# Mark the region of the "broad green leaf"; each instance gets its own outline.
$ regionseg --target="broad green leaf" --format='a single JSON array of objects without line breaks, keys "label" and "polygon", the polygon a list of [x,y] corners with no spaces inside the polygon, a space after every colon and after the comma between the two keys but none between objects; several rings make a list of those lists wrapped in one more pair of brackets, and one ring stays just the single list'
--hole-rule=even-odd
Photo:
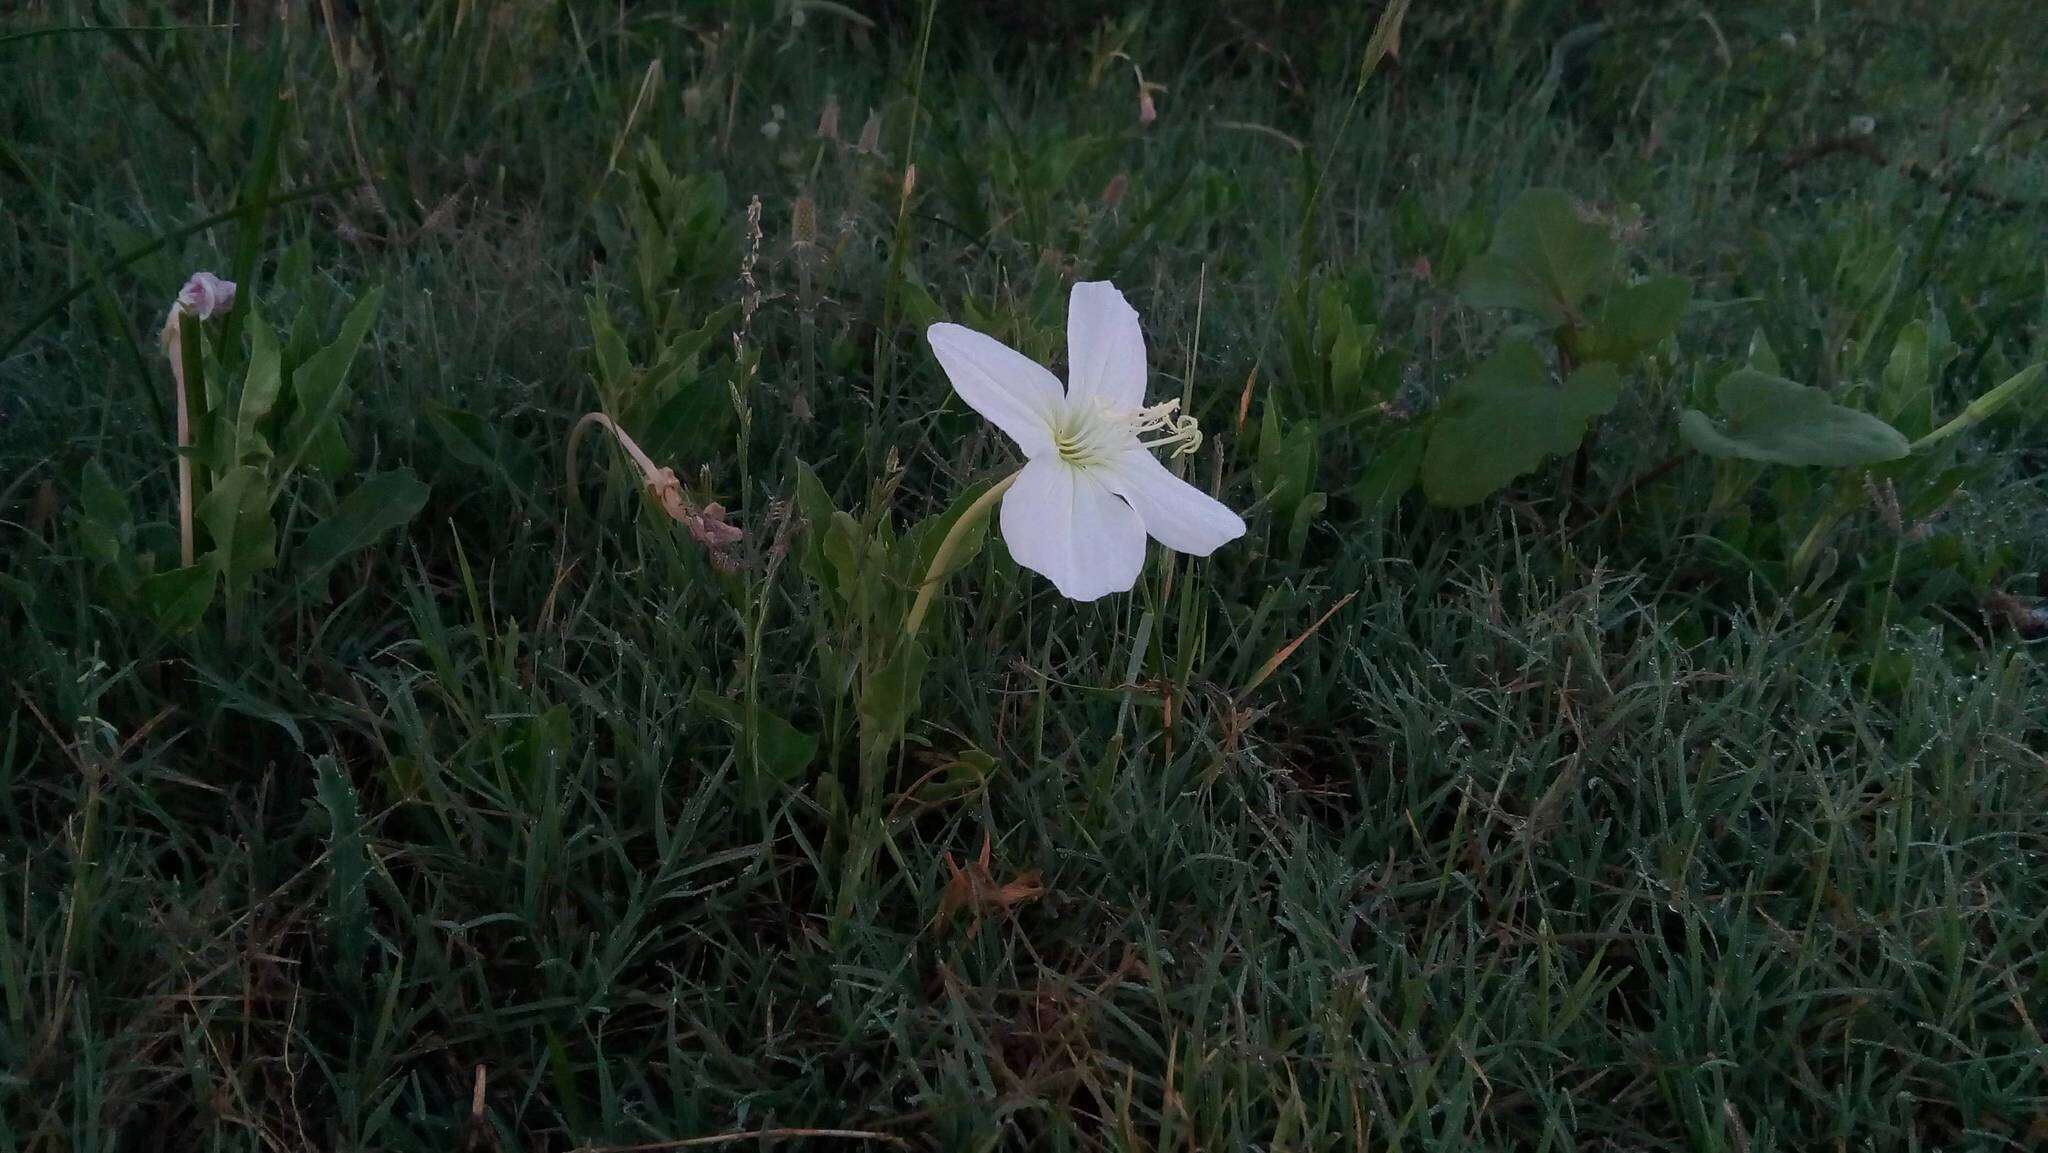
[{"label": "broad green leaf", "polygon": [[699,357],[715,341],[730,333],[740,312],[739,302],[733,302],[712,312],[701,325],[678,336],[662,351],[658,368],[670,371]]},{"label": "broad green leaf", "polygon": [[240,466],[217,478],[214,487],[199,503],[195,516],[206,528],[214,547],[210,554],[216,566],[231,585],[246,584],[255,574],[275,564],[276,532],[271,516],[273,494],[264,471],[253,466]]},{"label": "broad green leaf", "polygon": [[830,496],[809,466],[799,460],[797,467],[795,502],[804,524],[799,551],[799,567],[820,591],[835,597],[839,594],[825,547],[825,535],[837,512]]},{"label": "broad green leaf", "polygon": [[1602,302],[1591,325],[1576,343],[1580,359],[1625,362],[1640,356],[1677,331],[1691,298],[1692,285],[1681,276],[1660,276],[1616,290]]},{"label": "broad green leaf", "polygon": [[1928,354],[1931,373],[1937,381],[1949,365],[1962,350],[1954,341],[1945,315],[1941,309],[1931,305],[1927,322],[1928,338]]},{"label": "broad green leaf", "polygon": [[694,694],[694,702],[729,726],[740,739],[740,754],[744,759],[749,753],[748,741],[767,777],[777,783],[797,780],[814,760],[819,742],[816,735],[804,732],[777,714],[757,704],[752,711],[752,726],[747,723],[748,710],[744,704],[701,689]]},{"label": "broad green leaf", "polygon": [[210,556],[190,566],[153,574],[143,579],[140,587],[141,599],[157,623],[168,632],[183,633],[195,627],[203,617],[214,595],[217,573],[216,564]]},{"label": "broad green leaf", "polygon": [[303,287],[311,281],[313,256],[309,234],[302,232],[279,258],[274,280],[275,285],[291,287]]},{"label": "broad green leaf", "polygon": [[303,447],[303,463],[325,476],[335,478],[345,476],[352,470],[354,457],[338,421],[331,421],[315,430],[307,443]]},{"label": "broad green leaf", "polygon": [[323,755],[315,761],[316,792],[328,821],[327,862],[329,867],[328,916],[334,937],[335,963],[345,983],[353,985],[359,982],[370,939],[367,894],[368,854],[363,835],[361,810],[356,791],[333,757]]},{"label": "broad green leaf", "polygon": [[291,383],[296,405],[287,435],[290,457],[287,472],[303,461],[331,474],[347,470],[347,449],[339,428],[339,417],[350,396],[344,380],[382,301],[381,287],[365,293],[348,314],[336,339],[309,356],[292,374]]},{"label": "broad green leaf", "polygon": [[16,602],[24,606],[34,606],[39,596],[37,587],[19,579],[0,573],[0,591],[15,599]]},{"label": "broad green leaf", "polygon": [[1363,382],[1364,347],[1358,327],[1346,325],[1332,347],[1330,357],[1330,382],[1332,395],[1343,409],[1348,411],[1357,408]]},{"label": "broad green leaf", "polygon": [[422,410],[448,456],[461,464],[491,472],[498,470],[498,437],[495,429],[477,415],[431,400]]},{"label": "broad green leaf", "polygon": [[317,335],[311,301],[301,304],[294,316],[282,353],[283,366],[287,375],[295,373],[298,367],[318,350]]},{"label": "broad green leaf", "polygon": [[1716,391],[1722,415],[1720,424],[1698,410],[1687,409],[1681,416],[1681,436],[1690,446],[1706,455],[1799,466],[1846,467],[1896,459],[1907,454],[1909,443],[1895,428],[1875,416],[1834,403],[1824,391],[1744,367],[1724,378]]},{"label": "broad green leaf", "polygon": [[335,512],[308,531],[300,556],[302,575],[309,580],[348,554],[370,545],[379,537],[410,522],[426,504],[430,490],[409,467],[372,475],[339,502]]},{"label": "broad green leaf", "polygon": [[1416,484],[1424,456],[1426,438],[1419,429],[1401,431],[1384,442],[1366,466],[1364,474],[1353,490],[1354,499],[1368,512],[1383,513],[1397,504]]},{"label": "broad green leaf", "polygon": [[268,325],[252,310],[249,319],[251,353],[240,396],[235,427],[233,463],[260,463],[271,458],[272,452],[259,427],[275,406],[279,394],[281,381],[281,353],[276,337]]},{"label": "broad green leaf", "polygon": [[1290,521],[1298,503],[1308,495],[1316,469],[1314,429],[1306,424],[1291,430],[1283,429],[1275,404],[1264,405],[1254,464],[1254,472],[1260,493],[1268,499],[1278,519]]},{"label": "broad green leaf", "polygon": [[537,459],[530,448],[517,437],[501,436],[498,430],[477,414],[428,400],[421,408],[448,458],[462,465],[482,470],[516,492],[523,494],[531,491],[538,468]]},{"label": "broad green leaf", "polygon": [[1282,293],[1276,315],[1290,377],[1297,381],[1313,381],[1323,354],[1320,349],[1321,333],[1311,334],[1304,292]]},{"label": "broad green leaf", "polygon": [[937,769],[924,775],[905,792],[905,799],[922,806],[944,806],[982,794],[999,771],[999,763],[987,753],[970,747]]},{"label": "broad green leaf", "polygon": [[846,512],[834,512],[829,522],[822,530],[824,556],[830,563],[833,587],[842,599],[850,603],[856,599],[862,577],[863,561],[868,550],[866,535],[860,523]]},{"label": "broad green leaf", "polygon": [[859,663],[857,657],[843,648],[821,639],[815,647],[824,698],[829,701],[836,701],[844,697],[853,684]]},{"label": "broad green leaf", "polygon": [[725,444],[724,438],[734,416],[730,394],[721,384],[705,378],[687,383],[659,402],[637,426],[635,439],[656,463],[673,465],[680,474],[689,471],[696,462],[715,456]]},{"label": "broad green leaf", "polygon": [[211,474],[222,474],[236,467],[236,431],[233,414],[224,408],[207,411],[192,423],[192,444],[190,451],[195,461]]},{"label": "broad green leaf", "polygon": [[1327,356],[1333,353],[1336,342],[1356,327],[1350,307],[1344,298],[1342,285],[1336,281],[1326,281],[1317,293],[1316,314],[1315,349],[1318,355]]},{"label": "broad green leaf", "polygon": [[1931,335],[1926,321],[1914,320],[1899,332],[1875,392],[1873,405],[1879,415],[1909,437],[1927,434],[1934,426],[1933,409],[1936,379],[1931,358]]},{"label": "broad green leaf", "polygon": [[97,457],[88,460],[83,473],[80,500],[82,514],[115,528],[125,530],[132,525],[132,511],[126,495],[114,482]]},{"label": "broad green leaf", "polygon": [[2014,401],[2048,373],[2048,361],[2030,366],[1977,398],[1960,413],[1942,426],[1911,444],[1912,451],[1918,452],[1985,421]]},{"label": "broad green leaf", "polygon": [[1884,391],[1888,402],[1897,402],[1901,408],[1922,396],[1930,386],[1930,335],[1926,321],[1916,320],[1903,327],[1896,340],[1884,373]]},{"label": "broad green leaf", "polygon": [[909,716],[915,712],[920,698],[921,682],[929,659],[923,645],[912,643],[897,645],[893,656],[878,668],[862,668],[858,697],[859,728],[862,760],[875,763],[892,748],[903,733]]},{"label": "broad green leaf", "polygon": [[632,373],[629,354],[624,340],[610,320],[607,308],[599,297],[592,295],[586,298],[586,310],[593,335],[601,394],[615,406],[630,399],[626,392]]},{"label": "broad green leaf", "polygon": [[1490,250],[1470,261],[1462,278],[1461,293],[1470,305],[1485,308],[1506,308],[1529,312],[1551,326],[1579,321],[1584,301],[1604,288],[1613,275],[1617,248],[1607,229],[1579,218],[1567,194],[1555,189],[1531,189],[1522,193],[1501,215]]},{"label": "broad green leaf", "polygon": [[932,324],[946,319],[947,314],[925,286],[913,278],[907,277],[901,282],[899,304],[903,311],[905,321],[915,330],[922,330]]},{"label": "broad green leaf", "polygon": [[1620,395],[1620,372],[1610,363],[1600,362],[1581,366],[1561,386],[1553,383],[1539,351],[1529,343],[1505,345],[1451,390],[1437,415],[1422,462],[1421,479],[1425,494],[1433,504],[1456,507],[1475,503],[1554,456],[1573,451],[1584,438],[1590,420],[1611,410]]},{"label": "broad green leaf", "polygon": [[1749,367],[1759,372],[1774,376],[1783,375],[1780,361],[1762,329],[1757,329],[1752,334],[1747,351],[1746,360]]},{"label": "broad green leaf", "polygon": [[1321,516],[1327,506],[1328,500],[1326,493],[1318,491],[1307,494],[1296,506],[1290,522],[1287,540],[1287,556],[1298,564],[1305,550],[1308,535],[1316,519]]},{"label": "broad green leaf", "polygon": [[127,550],[133,534],[133,518],[126,496],[113,482],[98,459],[94,458],[87,463],[82,480],[77,530],[81,547],[88,559],[102,565],[117,565]]},{"label": "broad green leaf", "polygon": [[[990,489],[994,481],[986,480],[968,486],[942,511],[926,519],[906,532],[900,560],[909,567],[901,574],[907,586],[914,588],[925,580],[942,542],[968,508]],[[999,501],[974,523],[966,528],[945,572],[935,575],[942,578],[960,570],[977,556],[986,540],[990,524],[998,514]]]}]

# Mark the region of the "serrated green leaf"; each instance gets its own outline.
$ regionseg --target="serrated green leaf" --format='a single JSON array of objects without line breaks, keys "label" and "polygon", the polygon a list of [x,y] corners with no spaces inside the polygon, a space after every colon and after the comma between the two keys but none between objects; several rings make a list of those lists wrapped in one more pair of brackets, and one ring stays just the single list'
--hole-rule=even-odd
[{"label": "serrated green leaf", "polygon": [[306,580],[316,576],[348,554],[371,545],[379,537],[410,522],[426,504],[430,490],[409,467],[371,475],[339,503],[335,512],[309,530],[299,555],[301,572]]},{"label": "serrated green leaf", "polygon": [[1604,287],[1613,277],[1617,246],[1605,228],[1580,219],[1567,195],[1558,189],[1527,189],[1504,211],[1496,227],[1491,248],[1468,263],[1460,285],[1464,299],[1476,307],[1513,309],[1530,313],[1553,327],[1578,320],[1585,301]]},{"label": "serrated green leaf", "polygon": [[1895,428],[1871,414],[1838,405],[1825,392],[1749,368],[1741,368],[1724,378],[1717,389],[1721,423],[1692,408],[1681,414],[1680,435],[1691,447],[1709,456],[1746,459],[1788,465],[1846,467],[1896,459],[1907,454],[1909,443]]},{"label": "serrated green leaf", "polygon": [[1572,451],[1583,441],[1590,420],[1611,410],[1620,395],[1621,377],[1613,364],[1602,362],[1581,366],[1561,386],[1553,383],[1538,349],[1526,342],[1504,346],[1451,390],[1437,414],[1422,461],[1421,478],[1424,493],[1434,505],[1457,507],[1477,502],[1551,457]]},{"label": "serrated green leaf", "polygon": [[347,448],[339,430],[339,417],[349,398],[346,376],[379,308],[383,289],[375,288],[366,293],[349,312],[336,339],[307,357],[293,372],[290,380],[296,406],[286,435],[290,454],[286,472],[303,462],[331,475],[347,471]]},{"label": "serrated green leaf", "polygon": [[191,566],[171,570],[146,576],[140,584],[140,595],[152,618],[169,633],[183,633],[195,627],[203,618],[215,591],[217,568],[212,558],[208,557]]},{"label": "serrated green leaf", "polygon": [[239,466],[218,477],[212,490],[197,504],[196,519],[205,526],[214,547],[210,554],[216,567],[231,585],[246,584],[255,574],[276,564],[276,532],[271,516],[273,494],[264,471],[253,466]]},{"label": "serrated green leaf", "polygon": [[281,351],[273,330],[252,310],[249,317],[251,344],[250,359],[242,386],[235,426],[233,463],[260,463],[271,458],[272,450],[259,427],[275,406],[281,387]]}]

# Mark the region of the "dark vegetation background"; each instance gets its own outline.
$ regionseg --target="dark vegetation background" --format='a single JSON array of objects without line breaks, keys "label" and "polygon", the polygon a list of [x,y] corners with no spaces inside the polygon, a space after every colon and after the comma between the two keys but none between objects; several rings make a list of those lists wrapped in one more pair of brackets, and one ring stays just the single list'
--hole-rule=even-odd
[{"label": "dark vegetation background", "polygon": [[[926,1149],[2020,1150],[2047,1144],[2048,688],[2033,641],[2048,545],[2048,448],[2038,393],[1973,433],[1944,486],[1880,497],[1875,483],[1677,455],[1676,417],[1762,340],[1794,378],[1855,397],[1911,323],[1941,313],[1958,349],[1933,384],[1943,414],[2041,358],[2048,329],[2048,32],[2031,3],[1422,4],[1352,106],[1379,4],[311,3],[26,0],[0,19],[0,1149],[601,1148],[785,1127],[857,1128]],[[928,668],[862,815],[861,727],[879,695],[853,658],[895,624],[850,609],[831,517],[799,502],[800,464],[861,531],[918,524],[1009,464],[1011,449],[950,397],[917,334],[956,318],[1057,362],[1069,284],[1113,276],[1145,317],[1157,393],[1188,387],[1212,442],[1192,467],[1248,516],[1251,534],[1207,563],[1153,561],[1133,594],[1074,607],[991,545],[948,583],[921,640]],[[1468,511],[1369,487],[1383,442],[1496,345],[1505,321],[1460,303],[1455,280],[1517,192],[1556,185],[1621,236],[1629,266],[1690,277],[1696,302],[1589,445]],[[381,284],[383,304],[351,375],[348,469],[300,478],[275,507],[282,552],[229,625],[222,604],[181,634],[122,591],[122,566],[175,555],[175,471],[157,326],[187,272],[237,268],[260,315],[333,333],[351,302]],[[585,441],[579,500],[564,487],[570,423],[604,406],[748,533],[729,575],[647,504],[609,445]],[[370,472],[407,467],[431,493],[416,518],[311,576],[304,535]],[[1322,299],[1371,329],[1369,390],[1333,398]],[[95,467],[133,519],[113,546],[96,546]],[[654,396],[657,350],[703,325],[701,352]],[[260,214],[234,211],[264,189],[321,191]],[[592,316],[619,334],[628,371],[610,378]]]}]

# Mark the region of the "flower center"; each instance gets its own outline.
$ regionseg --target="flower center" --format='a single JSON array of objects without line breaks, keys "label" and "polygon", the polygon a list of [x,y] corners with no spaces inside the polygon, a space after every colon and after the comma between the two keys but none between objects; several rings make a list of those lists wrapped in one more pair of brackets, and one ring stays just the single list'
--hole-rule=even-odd
[{"label": "flower center", "polygon": [[[1113,408],[1100,404],[1075,409],[1051,427],[1054,450],[1063,462],[1075,468],[1091,468],[1105,463],[1112,455],[1135,444],[1142,449],[1171,448],[1176,456],[1196,451],[1203,438],[1196,419],[1179,414],[1179,400],[1172,400],[1131,410]],[[1145,434],[1164,432],[1159,436],[1144,440]]]},{"label": "flower center", "polygon": [[1128,420],[1131,431],[1141,437],[1148,432],[1164,431],[1165,435],[1148,440],[1140,439],[1140,447],[1149,448],[1172,447],[1172,456],[1188,455],[1199,449],[1203,436],[1196,418],[1179,413],[1180,400],[1170,399],[1159,404],[1141,408]]},{"label": "flower center", "polygon": [[1072,467],[1085,467],[1096,462],[1097,455],[1092,442],[1091,429],[1086,421],[1070,421],[1061,422],[1052,428],[1053,445],[1060,459]]}]

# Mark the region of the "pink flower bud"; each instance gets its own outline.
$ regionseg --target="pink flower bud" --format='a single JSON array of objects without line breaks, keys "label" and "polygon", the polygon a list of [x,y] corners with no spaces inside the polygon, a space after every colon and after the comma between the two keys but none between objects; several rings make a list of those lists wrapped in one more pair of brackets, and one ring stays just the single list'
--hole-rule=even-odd
[{"label": "pink flower bud", "polygon": [[237,290],[235,283],[223,279],[210,272],[200,271],[193,274],[178,293],[176,310],[192,315],[202,321],[231,310],[234,304]]}]

